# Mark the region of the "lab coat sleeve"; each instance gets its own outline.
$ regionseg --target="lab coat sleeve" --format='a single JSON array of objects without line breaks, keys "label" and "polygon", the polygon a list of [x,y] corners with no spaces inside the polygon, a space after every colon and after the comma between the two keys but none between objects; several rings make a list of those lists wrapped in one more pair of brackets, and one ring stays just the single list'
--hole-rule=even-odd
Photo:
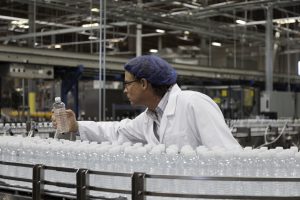
[{"label": "lab coat sleeve", "polygon": [[128,141],[133,142],[140,142],[145,143],[145,138],[143,134],[143,124],[145,124],[144,113],[142,113],[134,119],[124,119],[120,121],[105,122],[83,121],[78,121],[80,138],[83,140],[95,141],[100,142],[105,141],[116,142],[120,144]]},{"label": "lab coat sleeve", "polygon": [[189,125],[194,127],[195,132],[196,132],[205,146],[212,148],[216,146],[225,148],[226,149],[239,149],[241,148],[239,144],[232,135],[232,134],[224,119],[223,115],[217,104],[211,99],[207,96],[203,94],[198,93],[191,96],[189,100],[189,104],[188,109],[191,115],[187,115],[190,117],[189,121],[193,123]]}]

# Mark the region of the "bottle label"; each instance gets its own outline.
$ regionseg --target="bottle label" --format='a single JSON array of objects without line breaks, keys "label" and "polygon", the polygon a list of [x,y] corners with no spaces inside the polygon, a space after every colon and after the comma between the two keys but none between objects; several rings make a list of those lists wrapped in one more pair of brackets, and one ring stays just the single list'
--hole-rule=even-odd
[{"label": "bottle label", "polygon": [[64,108],[60,108],[58,109],[54,109],[54,112],[57,125],[57,132],[60,133],[65,133],[69,131],[69,127],[67,119],[66,113]]}]

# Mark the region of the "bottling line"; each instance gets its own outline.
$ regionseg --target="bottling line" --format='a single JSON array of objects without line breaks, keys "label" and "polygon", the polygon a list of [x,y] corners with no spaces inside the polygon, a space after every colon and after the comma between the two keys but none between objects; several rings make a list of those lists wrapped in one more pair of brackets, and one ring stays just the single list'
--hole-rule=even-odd
[{"label": "bottling line", "polygon": [[[265,146],[266,145],[271,148],[275,148],[277,146],[282,146],[286,148],[293,146],[299,147],[300,137],[299,139],[300,131],[300,119],[280,119],[276,120],[268,119],[239,119],[237,120],[228,120],[227,123],[230,128],[233,135],[239,142],[243,147],[248,146],[257,147],[261,145]],[[42,138],[54,137],[55,133],[55,128],[53,127],[51,122],[38,122],[31,121],[24,123],[19,122],[15,123],[11,122],[8,123],[0,122],[0,135],[23,135],[25,136],[35,134]]]},{"label": "bottling line", "polygon": [[33,137],[20,136],[2,136],[0,142],[1,159],[0,164],[0,181],[1,193],[13,198],[30,199],[51,199],[55,198],[80,199],[131,199],[135,200],[146,199],[286,199],[300,199],[299,189],[300,185],[300,154],[297,147],[286,149],[279,147],[269,150],[265,146],[255,150],[248,146],[240,150],[226,150],[219,148],[207,149],[206,147],[200,146],[194,149],[187,145],[179,149],[175,144],[168,147],[162,144],[158,145],[124,143],[122,145],[105,142],[99,143],[76,140],[72,141],[60,139]]}]

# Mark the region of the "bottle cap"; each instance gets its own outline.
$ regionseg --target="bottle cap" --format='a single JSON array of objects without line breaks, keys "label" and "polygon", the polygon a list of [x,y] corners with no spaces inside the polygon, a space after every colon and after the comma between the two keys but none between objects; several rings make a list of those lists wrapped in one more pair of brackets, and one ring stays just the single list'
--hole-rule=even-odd
[{"label": "bottle cap", "polygon": [[55,101],[56,103],[61,102],[61,97],[55,97]]}]

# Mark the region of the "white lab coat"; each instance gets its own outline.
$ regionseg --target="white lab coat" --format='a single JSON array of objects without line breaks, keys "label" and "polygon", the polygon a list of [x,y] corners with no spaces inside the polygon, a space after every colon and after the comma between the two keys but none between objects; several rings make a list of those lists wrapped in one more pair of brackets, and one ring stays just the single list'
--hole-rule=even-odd
[{"label": "white lab coat", "polygon": [[196,147],[202,145],[206,146],[210,148],[215,147],[222,147],[227,149],[240,148],[240,146],[234,138],[224,120],[223,114],[216,103],[210,98],[202,93],[191,91],[182,91],[177,84],[172,87],[167,104],[160,123],[159,132],[160,141],[158,141],[153,132],[153,119],[148,116],[145,111],[132,120],[128,119],[121,120],[120,122],[103,122],[83,121],[79,122],[79,131],[81,139],[100,142],[107,141],[122,143],[127,141],[154,144],[164,143],[168,146],[174,144],[179,146],[190,145],[195,148]]}]

